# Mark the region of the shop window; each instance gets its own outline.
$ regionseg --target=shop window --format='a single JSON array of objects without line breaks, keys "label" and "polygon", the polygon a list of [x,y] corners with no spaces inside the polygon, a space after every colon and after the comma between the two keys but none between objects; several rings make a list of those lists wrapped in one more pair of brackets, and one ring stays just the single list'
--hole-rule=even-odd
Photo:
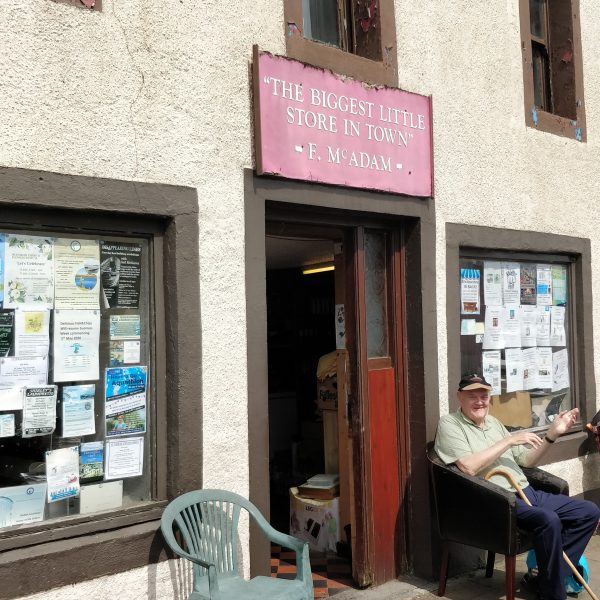
[{"label": "shop window", "polygon": [[524,66],[525,107],[528,125],[583,141],[585,134],[585,121],[583,101],[581,39],[579,27],[578,0],[553,1],[549,0],[520,0],[522,45]]},{"label": "shop window", "polygon": [[395,30],[392,0],[286,0],[285,5],[286,37],[288,55],[293,58],[362,80],[380,84],[397,85],[397,79],[395,49]]},{"label": "shop window", "polygon": [[155,434],[155,395],[152,341],[154,336],[152,295],[151,238],[143,236],[82,235],[57,231],[13,230],[2,228],[0,235],[0,461],[0,529],[126,508],[152,500]]},{"label": "shop window", "polygon": [[493,388],[490,413],[500,419],[509,430],[546,428],[560,411],[577,406],[574,379],[573,305],[570,292],[572,288],[572,262],[568,256],[554,256],[487,253],[480,251],[467,252],[463,250],[460,256],[460,271],[457,283],[460,287],[460,344],[462,373],[482,373]]}]

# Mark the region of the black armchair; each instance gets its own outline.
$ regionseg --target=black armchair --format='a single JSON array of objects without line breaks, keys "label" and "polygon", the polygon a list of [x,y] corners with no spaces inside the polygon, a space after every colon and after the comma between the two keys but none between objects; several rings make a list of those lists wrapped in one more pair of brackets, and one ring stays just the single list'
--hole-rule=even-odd
[{"label": "black armchair", "polygon": [[[488,551],[486,577],[493,575],[495,553],[505,554],[506,576],[506,600],[515,600],[515,581],[516,555],[533,548],[531,536],[516,526],[516,495],[480,478],[466,475],[453,465],[445,465],[433,449],[433,443],[429,443],[427,449],[438,530],[442,543],[442,554],[439,581],[438,596],[443,596],[445,592],[449,559],[449,542],[455,542]],[[567,482],[538,468],[523,468],[524,472],[533,488],[549,492],[568,495],[569,491]]]}]

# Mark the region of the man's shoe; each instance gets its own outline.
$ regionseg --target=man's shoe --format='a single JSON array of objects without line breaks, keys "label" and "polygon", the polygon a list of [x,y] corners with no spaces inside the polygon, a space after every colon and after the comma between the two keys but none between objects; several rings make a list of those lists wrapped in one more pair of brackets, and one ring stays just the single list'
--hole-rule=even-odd
[{"label": "man's shoe", "polygon": [[521,587],[522,587],[539,595],[539,582],[537,572],[533,570],[529,570],[521,579]]}]

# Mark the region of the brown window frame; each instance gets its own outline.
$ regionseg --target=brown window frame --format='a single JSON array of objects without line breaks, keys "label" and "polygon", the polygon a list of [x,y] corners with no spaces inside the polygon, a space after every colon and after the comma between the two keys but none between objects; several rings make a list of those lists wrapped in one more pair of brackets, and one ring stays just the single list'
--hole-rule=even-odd
[{"label": "brown window frame", "polygon": [[[542,39],[531,34],[529,0],[519,0],[521,44],[523,65],[524,103],[526,126],[583,142],[587,141],[583,80],[582,48],[579,15],[579,0],[567,0],[570,4],[572,32],[571,55],[569,59],[572,63],[573,72],[572,79],[572,89],[573,103],[568,102],[568,110],[553,108],[551,96],[552,78],[557,78],[557,70],[553,71],[552,62],[557,60],[557,46],[553,48],[552,33],[548,11],[544,10],[544,21],[546,25],[546,35]],[[543,85],[548,86],[546,100],[551,106],[542,108],[535,106],[534,90],[533,57],[532,44],[546,50],[549,64],[550,81],[544,81]],[[573,113],[569,116],[562,116],[556,112],[569,112]]]},{"label": "brown window frame", "polygon": [[[0,573],[0,599],[24,596],[148,565],[168,558],[158,531],[162,510],[170,498],[202,486],[201,401],[197,393],[201,388],[199,368],[200,348],[198,224],[198,202],[196,189],[175,186],[67,175],[40,171],[1,167],[0,172],[0,202],[3,223],[13,228],[94,233],[114,232],[149,237],[152,256],[155,319],[154,352],[156,396],[155,421],[157,425],[152,441],[153,466],[152,500],[116,511],[72,517],[13,528],[0,532],[0,551],[3,557]],[[44,573],[44,577],[31,577],[31,573]]]},{"label": "brown window frame", "polygon": [[[319,67],[325,68],[361,81],[396,87],[398,83],[395,21],[393,0],[377,0],[377,5],[379,17],[377,23],[380,32],[379,41],[381,48],[376,50],[382,60],[373,60],[327,44],[305,38],[303,34],[303,21],[302,0],[285,0],[284,7],[285,34],[287,55],[292,58]],[[343,20],[345,13],[345,1],[339,0],[341,15],[340,20]]]}]

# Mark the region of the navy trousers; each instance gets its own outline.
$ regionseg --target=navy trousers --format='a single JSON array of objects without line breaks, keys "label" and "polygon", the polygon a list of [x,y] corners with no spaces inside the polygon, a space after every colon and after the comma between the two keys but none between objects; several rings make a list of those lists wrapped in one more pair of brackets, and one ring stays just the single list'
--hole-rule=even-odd
[{"label": "navy trousers", "polygon": [[533,506],[528,506],[521,498],[517,497],[517,522],[519,527],[533,533],[535,550],[538,566],[540,592],[545,600],[562,600],[566,599],[565,580],[572,572],[562,556],[563,550],[575,566],[577,564],[597,526],[600,518],[600,509],[592,502],[534,490],[530,485],[523,490]]}]

